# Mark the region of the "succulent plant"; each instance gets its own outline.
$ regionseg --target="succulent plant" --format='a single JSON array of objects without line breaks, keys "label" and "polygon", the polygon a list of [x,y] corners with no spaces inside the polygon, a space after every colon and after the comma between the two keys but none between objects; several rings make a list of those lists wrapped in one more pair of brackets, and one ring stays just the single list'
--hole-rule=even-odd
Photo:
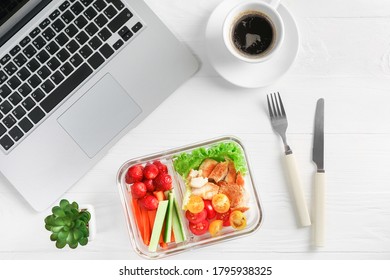
[{"label": "succulent plant", "polygon": [[60,249],[65,247],[67,243],[71,249],[76,249],[79,243],[82,247],[87,244],[89,235],[88,222],[90,221],[91,215],[88,211],[84,210],[80,210],[78,205],[76,202],[70,203],[67,199],[61,200],[59,206],[52,207],[52,215],[47,216],[45,219],[45,227],[47,230],[52,232],[50,239],[56,242],[56,247]]}]

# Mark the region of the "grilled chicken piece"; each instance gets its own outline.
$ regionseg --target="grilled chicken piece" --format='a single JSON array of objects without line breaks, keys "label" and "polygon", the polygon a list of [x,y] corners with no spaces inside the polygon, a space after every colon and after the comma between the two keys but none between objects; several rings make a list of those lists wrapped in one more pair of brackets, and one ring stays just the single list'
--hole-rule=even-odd
[{"label": "grilled chicken piece", "polygon": [[194,195],[202,196],[201,197],[206,200],[210,200],[212,199],[214,195],[218,194],[219,188],[219,186],[213,183],[209,182],[200,188],[192,188],[190,192]]},{"label": "grilled chicken piece", "polygon": [[245,192],[243,188],[235,183],[230,184],[224,181],[222,181],[218,183],[219,187],[219,193],[225,194],[229,199],[231,208],[235,208],[242,207],[243,199],[244,201],[244,196]]},{"label": "grilled chicken piece", "polygon": [[208,178],[212,180],[217,183],[223,180],[226,176],[228,172],[228,163],[226,160],[225,162],[221,162],[217,164],[209,175]]},{"label": "grilled chicken piece", "polygon": [[201,171],[203,177],[208,177],[218,163],[217,161],[209,158],[206,158],[202,163],[199,168],[199,171]]},{"label": "grilled chicken piece", "polygon": [[228,163],[228,172],[225,178],[225,181],[230,184],[236,182],[236,175],[237,173],[234,164],[234,162],[229,160]]},{"label": "grilled chicken piece", "polygon": [[243,187],[244,187],[245,182],[244,179],[244,178],[240,172],[238,172],[236,177],[236,181],[235,181],[238,186]]}]

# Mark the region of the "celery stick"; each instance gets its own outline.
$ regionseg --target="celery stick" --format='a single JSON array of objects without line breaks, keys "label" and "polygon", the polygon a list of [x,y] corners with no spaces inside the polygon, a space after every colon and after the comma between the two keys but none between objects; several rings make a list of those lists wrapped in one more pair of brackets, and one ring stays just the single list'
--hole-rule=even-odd
[{"label": "celery stick", "polygon": [[168,202],[169,201],[165,200],[159,202],[155,220],[153,228],[149,246],[149,251],[154,252],[158,249],[157,248],[159,242],[160,236],[165,218],[168,206]]},{"label": "celery stick", "polygon": [[178,243],[182,242],[186,240],[186,235],[185,233],[183,224],[179,214],[179,207],[176,198],[174,198],[173,220],[172,223],[175,238],[175,242]]},{"label": "celery stick", "polygon": [[174,197],[172,192],[169,192],[168,195],[168,208],[166,216],[165,229],[164,238],[164,242],[168,243],[171,242],[172,223],[172,214],[174,206],[173,203]]}]

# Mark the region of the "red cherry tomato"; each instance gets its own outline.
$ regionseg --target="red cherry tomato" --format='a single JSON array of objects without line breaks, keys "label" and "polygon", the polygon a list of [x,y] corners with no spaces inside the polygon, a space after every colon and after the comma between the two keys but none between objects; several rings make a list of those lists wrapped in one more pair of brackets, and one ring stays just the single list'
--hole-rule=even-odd
[{"label": "red cherry tomato", "polygon": [[227,212],[223,213],[217,213],[216,215],[216,219],[218,220],[222,220],[223,222],[223,226],[230,226],[230,221],[229,219],[231,211],[230,208]]},{"label": "red cherry tomato", "polygon": [[209,226],[209,222],[206,220],[204,220],[196,224],[189,223],[189,228],[192,233],[196,235],[202,235],[208,231]]},{"label": "red cherry tomato", "polygon": [[212,204],[210,200],[204,200],[204,208],[206,209],[207,213],[207,219],[211,220],[212,219],[216,216],[216,212],[212,206]]},{"label": "red cherry tomato", "polygon": [[196,224],[206,219],[207,215],[207,213],[206,209],[203,209],[202,211],[196,214],[193,213],[188,210],[186,211],[185,215],[187,219],[190,223]]}]

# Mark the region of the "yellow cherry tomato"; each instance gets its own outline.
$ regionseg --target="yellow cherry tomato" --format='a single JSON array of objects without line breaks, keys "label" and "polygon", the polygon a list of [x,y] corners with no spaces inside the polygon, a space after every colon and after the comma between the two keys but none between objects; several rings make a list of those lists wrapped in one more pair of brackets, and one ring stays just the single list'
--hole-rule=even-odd
[{"label": "yellow cherry tomato", "polygon": [[220,234],[223,227],[223,221],[221,220],[215,220],[211,222],[208,229],[212,237],[218,236]]},{"label": "yellow cherry tomato", "polygon": [[199,196],[193,195],[191,195],[187,204],[187,210],[194,214],[200,213],[204,208],[204,203],[203,199]]},{"label": "yellow cherry tomato", "polygon": [[231,213],[229,218],[230,224],[234,229],[241,230],[245,228],[247,224],[246,216],[241,212],[242,211],[236,210]]},{"label": "yellow cherry tomato", "polygon": [[224,194],[221,193],[214,195],[212,199],[212,205],[215,211],[219,213],[223,213],[227,212],[230,208],[230,203],[229,198]]}]

